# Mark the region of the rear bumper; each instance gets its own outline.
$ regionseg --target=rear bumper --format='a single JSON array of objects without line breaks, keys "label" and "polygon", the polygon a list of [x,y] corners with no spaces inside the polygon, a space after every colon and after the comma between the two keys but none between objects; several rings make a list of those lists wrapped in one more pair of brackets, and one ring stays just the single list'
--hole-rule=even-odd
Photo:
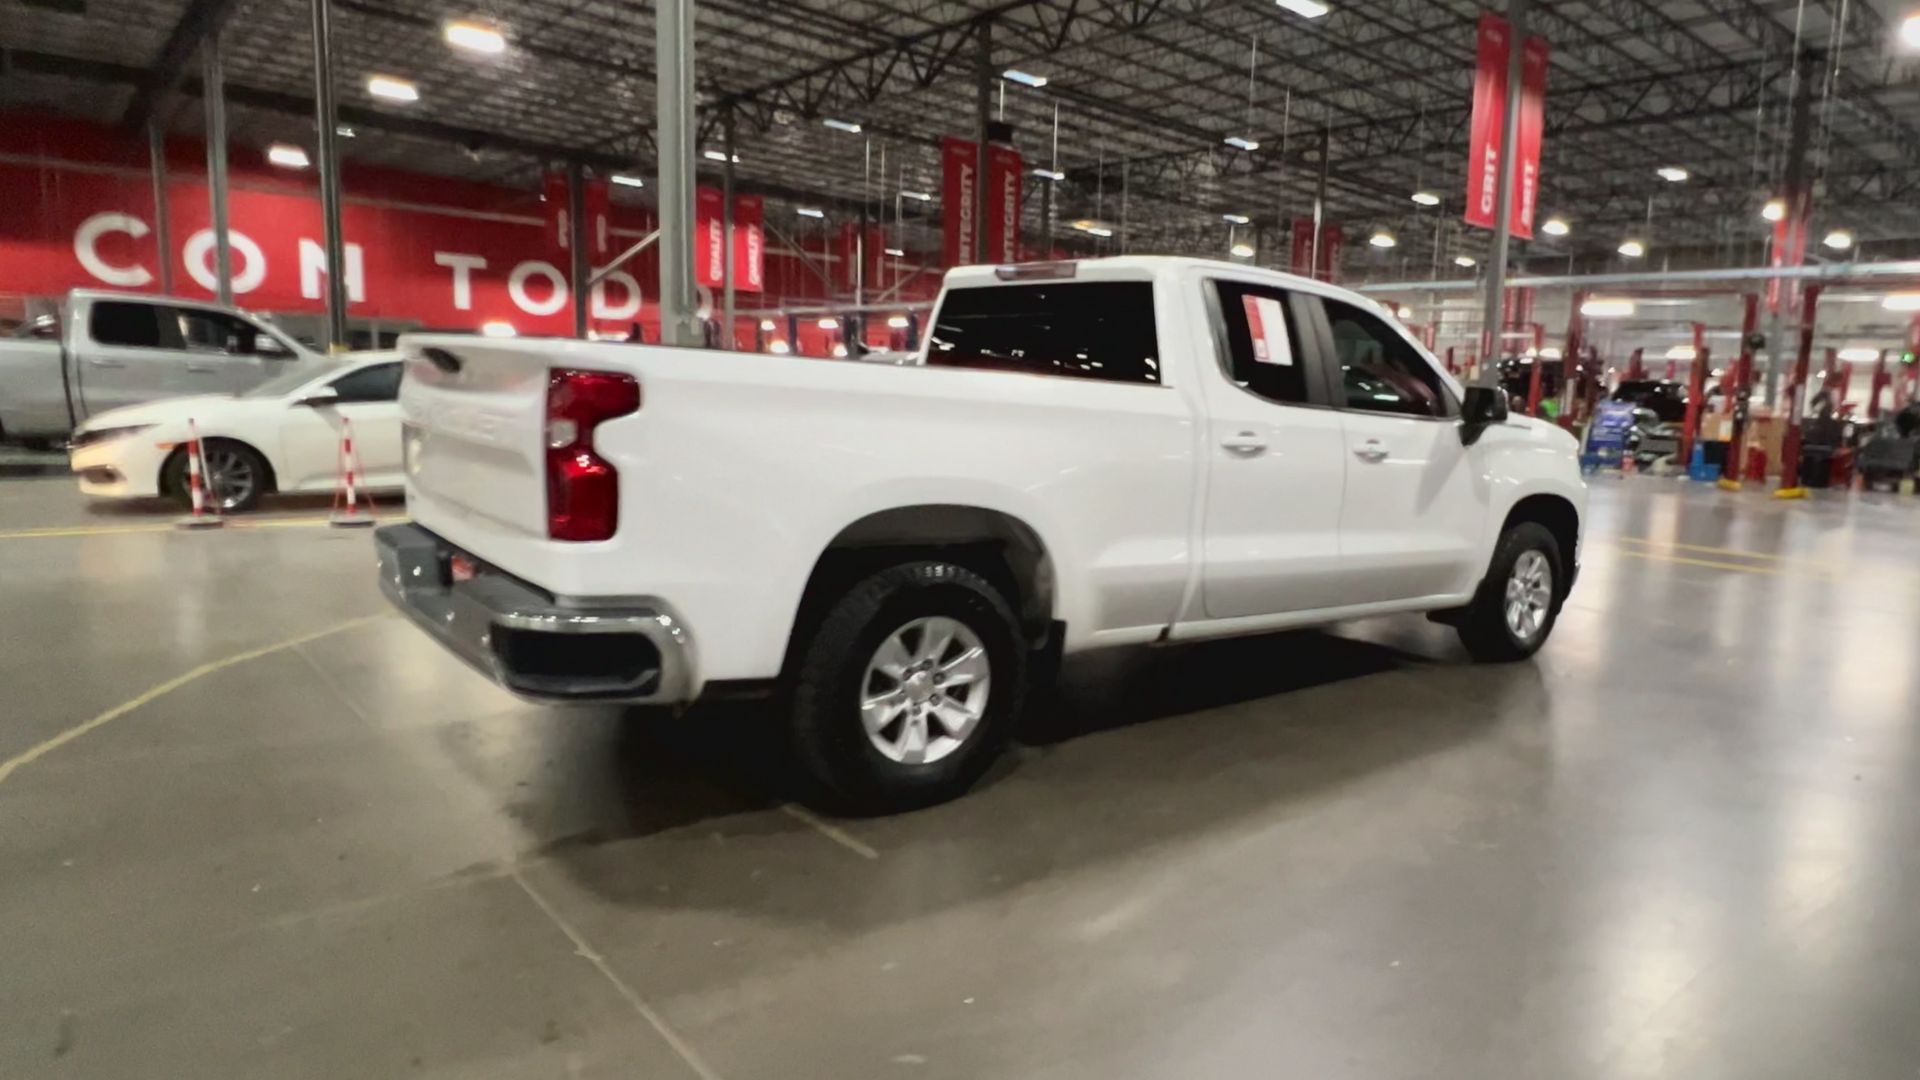
[{"label": "rear bumper", "polygon": [[609,601],[556,597],[482,563],[472,579],[452,583],[448,575],[448,559],[459,551],[421,526],[406,524],[380,528],[375,535],[381,589],[391,602],[448,649],[500,685],[518,695],[539,701],[677,704],[692,700],[695,690],[691,643],[681,622],[661,603],[648,599]]}]

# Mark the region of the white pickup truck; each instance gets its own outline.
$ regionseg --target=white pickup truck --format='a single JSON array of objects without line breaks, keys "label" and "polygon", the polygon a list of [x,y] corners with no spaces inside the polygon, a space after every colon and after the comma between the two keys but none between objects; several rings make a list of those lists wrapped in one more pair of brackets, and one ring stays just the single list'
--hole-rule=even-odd
[{"label": "white pickup truck", "polygon": [[402,394],[411,521],[377,534],[382,589],[424,629],[500,684],[529,699],[680,704],[740,688],[773,689],[785,704],[798,760],[844,802],[878,810],[922,805],[964,792],[1007,741],[1031,679],[1054,653],[1240,635],[1390,613],[1425,612],[1454,626],[1475,658],[1524,659],[1545,641],[1577,572],[1585,498],[1573,437],[1548,423],[1509,415],[1497,389],[1463,389],[1378,305],[1345,289],[1243,266],[1161,256],[955,269],[948,275],[920,365],[896,367],[605,343],[409,336]]}]

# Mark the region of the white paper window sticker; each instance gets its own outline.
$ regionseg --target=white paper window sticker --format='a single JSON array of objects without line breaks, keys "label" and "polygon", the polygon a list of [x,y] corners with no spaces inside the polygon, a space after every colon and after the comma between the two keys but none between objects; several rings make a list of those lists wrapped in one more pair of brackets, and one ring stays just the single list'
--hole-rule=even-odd
[{"label": "white paper window sticker", "polygon": [[1247,320],[1255,362],[1290,367],[1294,362],[1284,314],[1279,300],[1252,295],[1243,295],[1243,306]]}]

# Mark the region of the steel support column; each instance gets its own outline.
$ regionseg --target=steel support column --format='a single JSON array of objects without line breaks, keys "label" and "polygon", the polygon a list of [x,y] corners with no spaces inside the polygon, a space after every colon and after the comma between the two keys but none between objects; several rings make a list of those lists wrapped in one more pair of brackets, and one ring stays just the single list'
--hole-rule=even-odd
[{"label": "steel support column", "polygon": [[580,339],[587,338],[591,277],[588,231],[586,227],[584,209],[584,168],[579,160],[570,160],[567,165],[567,227],[570,264],[568,275],[571,294],[573,321],[573,336]]},{"label": "steel support column", "polygon": [[1507,17],[1509,24],[1507,90],[1501,136],[1501,147],[1496,190],[1497,207],[1495,231],[1487,264],[1482,351],[1488,361],[1482,372],[1494,372],[1493,379],[1497,380],[1509,247],[1512,229],[1512,197],[1516,181],[1516,143],[1522,103],[1523,65],[1527,0],[1509,0]]},{"label": "steel support column", "polygon": [[734,238],[735,139],[736,129],[735,113],[732,107],[726,107],[722,117],[722,150],[724,154],[722,203],[724,250],[722,260],[722,302],[720,347],[729,351],[737,348],[735,327],[736,285],[734,270],[735,243]]},{"label": "steel support column", "polygon": [[[1781,498],[1804,498],[1808,494],[1802,483],[1800,468],[1804,406],[1814,340],[1820,285],[1808,286],[1803,299],[1798,347],[1789,387],[1781,454],[1781,485],[1774,495]],[[1770,381],[1774,373],[1769,370]]]},{"label": "steel support column", "polygon": [[227,152],[227,131],[219,32],[209,32],[202,46],[203,80],[210,216],[214,240],[216,294],[221,304],[233,304],[231,247],[230,243]]},{"label": "steel support column", "polygon": [[[1791,81],[1795,91],[1789,121],[1789,137],[1783,169],[1781,197],[1787,213],[1776,233],[1775,264],[1799,266],[1805,264],[1808,224],[1812,209],[1813,192],[1808,157],[1813,125],[1812,98],[1805,81],[1797,76]],[[1786,334],[1781,314],[1793,315],[1799,309],[1800,285],[1789,281],[1777,285],[1778,302],[1771,305],[1771,317],[1767,342],[1767,366],[1764,385],[1764,401],[1771,406],[1777,403],[1782,356],[1786,354]],[[1803,320],[1807,317],[1806,312],[1798,312]]]},{"label": "steel support column", "polygon": [[1739,351],[1726,385],[1732,414],[1732,430],[1728,446],[1726,463],[1719,485],[1729,489],[1738,489],[1741,483],[1744,466],[1741,456],[1749,416],[1754,364],[1753,341],[1758,328],[1760,297],[1749,293],[1744,298],[1744,310]]},{"label": "steel support column", "polygon": [[153,229],[156,245],[160,291],[164,296],[173,293],[173,270],[175,258],[171,242],[168,168],[165,131],[156,119],[149,123],[148,127],[153,206]]},{"label": "steel support column", "polygon": [[337,153],[337,120],[331,62],[331,0],[312,0],[311,9],[314,67],[317,150],[326,280],[326,342],[333,350],[343,350],[349,346],[347,273],[341,217],[340,166]]},{"label": "steel support column", "polygon": [[[1320,167],[1313,207],[1312,227],[1313,231],[1310,247],[1310,258],[1306,277],[1319,279],[1325,206],[1328,189],[1330,169],[1330,128],[1323,123],[1319,145]],[[1328,281],[1333,276],[1329,266]]]},{"label": "steel support column", "polygon": [[657,106],[656,140],[659,156],[659,172],[661,340],[665,345],[698,346],[704,339],[698,320],[693,268],[694,136],[694,0],[655,0]]},{"label": "steel support column", "polygon": [[1696,321],[1693,325],[1693,355],[1688,379],[1689,389],[1686,401],[1678,455],[1683,467],[1690,467],[1693,448],[1697,441],[1704,408],[1709,358],[1705,343],[1705,325]]},{"label": "steel support column", "polygon": [[992,93],[994,78],[992,63],[992,18],[982,18],[977,25],[977,61],[976,82],[978,117],[978,143],[976,149],[976,168],[973,187],[974,211],[973,219],[975,262],[984,263],[998,261],[987,253],[988,182],[990,133],[992,120]]}]

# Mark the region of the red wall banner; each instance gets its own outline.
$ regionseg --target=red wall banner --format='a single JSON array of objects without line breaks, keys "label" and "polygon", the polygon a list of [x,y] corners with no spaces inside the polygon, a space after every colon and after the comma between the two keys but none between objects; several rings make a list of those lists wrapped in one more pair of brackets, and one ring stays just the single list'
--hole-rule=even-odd
[{"label": "red wall banner", "polygon": [[[1511,30],[1505,18],[1489,13],[1479,20],[1476,69],[1470,137],[1465,220],[1467,224],[1490,229],[1496,227],[1501,157],[1501,138],[1507,104]],[[1544,113],[1549,47],[1543,39],[1533,37],[1523,43],[1521,109],[1515,141],[1516,162],[1512,232],[1517,237],[1531,240],[1538,199],[1539,174],[1544,130]]]},{"label": "red wall banner", "polygon": [[975,189],[974,178],[977,167],[977,144],[969,140],[949,136],[942,141],[943,183],[942,198],[943,228],[943,262],[949,266],[969,265],[979,262],[975,239]]},{"label": "red wall banner", "polygon": [[736,277],[734,285],[737,291],[759,293],[765,290],[765,256],[764,199],[757,195],[742,195],[735,197],[733,245],[734,270]]},{"label": "red wall banner", "polygon": [[564,254],[570,250],[569,196],[567,178],[563,171],[549,170],[542,174],[541,193],[543,218],[546,224],[547,239],[552,251],[557,254]]},{"label": "red wall banner", "polygon": [[585,220],[588,240],[588,251],[594,260],[605,260],[613,254],[611,193],[609,181],[604,176],[586,179],[583,186],[583,216]]},{"label": "red wall banner", "polygon": [[695,211],[695,268],[697,285],[715,289],[723,288],[728,254],[732,253],[735,291],[758,292],[763,289],[763,268],[759,265],[764,247],[763,203],[759,197],[752,197],[750,226],[744,219],[742,197],[735,196],[734,234],[730,243],[726,233],[723,195],[720,189],[700,185],[696,188]]}]

